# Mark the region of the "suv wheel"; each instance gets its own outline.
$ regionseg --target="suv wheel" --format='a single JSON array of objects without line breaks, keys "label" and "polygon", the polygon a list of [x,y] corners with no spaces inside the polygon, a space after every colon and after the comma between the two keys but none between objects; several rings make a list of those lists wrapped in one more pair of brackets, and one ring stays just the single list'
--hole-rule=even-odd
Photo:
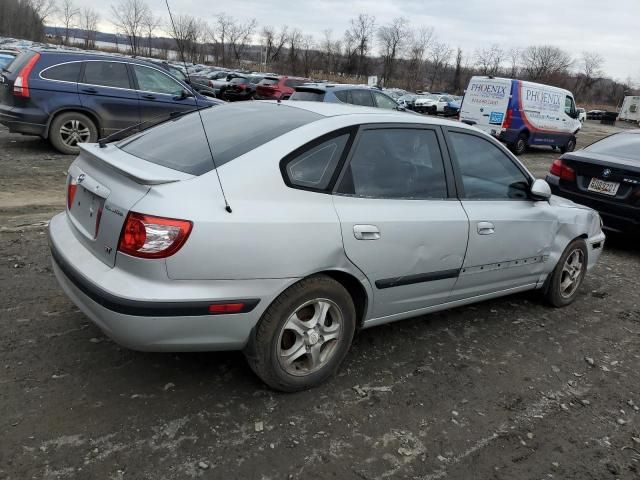
[{"label": "suv wheel", "polygon": [[346,355],[351,344],[355,329],[356,321],[355,309],[350,295],[340,283],[328,277],[322,275],[304,279],[283,292],[265,311],[245,351],[248,362],[252,369],[266,384],[275,389],[288,392],[304,390],[320,384],[335,373]]},{"label": "suv wheel", "polygon": [[96,142],[98,138],[98,131],[96,125],[90,118],[83,114],[78,112],[66,112],[55,117],[50,126],[49,133],[49,139],[52,145],[60,152],[66,154],[79,154],[79,150],[78,143],[89,143]]}]

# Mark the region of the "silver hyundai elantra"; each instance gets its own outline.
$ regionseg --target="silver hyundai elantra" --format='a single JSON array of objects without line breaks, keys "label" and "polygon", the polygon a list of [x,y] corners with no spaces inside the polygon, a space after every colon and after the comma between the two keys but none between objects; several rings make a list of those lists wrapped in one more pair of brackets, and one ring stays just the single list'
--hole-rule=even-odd
[{"label": "silver hyundai elantra", "polygon": [[539,289],[551,305],[561,307],[573,302],[587,271],[597,263],[605,241],[598,212],[551,195],[548,184],[533,177],[509,151],[488,135],[460,123],[383,110],[315,102],[238,102],[179,117],[119,142],[84,145],[68,172],[66,211],[52,218],[49,229],[54,271],[61,286],[76,305],[115,341],[133,349],[151,351],[195,351],[243,349],[253,370],[272,388],[291,392],[317,385],[335,373],[346,354],[356,330],[522,291]]}]

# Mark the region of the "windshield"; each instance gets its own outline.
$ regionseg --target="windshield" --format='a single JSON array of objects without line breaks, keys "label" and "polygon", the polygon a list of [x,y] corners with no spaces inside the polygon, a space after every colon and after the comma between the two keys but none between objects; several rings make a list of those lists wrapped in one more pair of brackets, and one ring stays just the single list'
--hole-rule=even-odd
[{"label": "windshield", "polygon": [[585,151],[591,152],[599,154],[610,155],[627,159],[638,161],[639,157],[638,152],[640,152],[640,134],[618,133],[605,138],[585,148]]},{"label": "windshield", "polygon": [[[201,111],[207,134],[218,167],[290,131],[322,118],[321,115],[297,108],[281,105],[256,102],[241,102],[209,108]],[[119,142],[117,146],[125,152],[153,163],[176,170],[194,175],[200,175],[213,169],[213,165],[198,113],[194,112],[190,114],[171,120]]]}]

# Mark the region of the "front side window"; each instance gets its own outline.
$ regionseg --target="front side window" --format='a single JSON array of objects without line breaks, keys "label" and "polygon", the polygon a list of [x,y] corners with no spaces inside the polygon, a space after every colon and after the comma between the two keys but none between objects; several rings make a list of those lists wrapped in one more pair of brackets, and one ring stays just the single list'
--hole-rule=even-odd
[{"label": "front side window", "polygon": [[400,129],[379,129],[365,130],[359,138],[350,162],[340,183],[338,193],[364,197],[398,199],[441,199],[447,197],[446,180],[441,152],[437,136],[434,130],[402,128]]},{"label": "front side window", "polygon": [[378,92],[372,92],[376,102],[378,108],[393,109],[397,109],[398,105],[394,100],[385,95]]},{"label": "front side window", "polygon": [[157,70],[148,67],[137,65],[132,65],[138,82],[138,90],[161,94],[174,95],[180,95],[184,88],[181,84],[163,73]]},{"label": "front side window", "polygon": [[374,105],[373,100],[369,91],[364,89],[350,90],[350,103],[356,105],[373,107]]},{"label": "front side window", "polygon": [[575,109],[572,97],[568,96],[566,96],[565,101],[565,113],[570,116],[572,115],[575,110]]},{"label": "front side window", "polygon": [[335,91],[334,94],[341,102],[347,103],[351,103],[350,98],[349,91],[347,90],[341,90],[339,91]]},{"label": "front side window", "polygon": [[81,67],[81,62],[73,62],[71,63],[66,63],[47,68],[41,73],[41,77],[45,79],[70,82],[77,82],[80,75]]},{"label": "front side window", "polygon": [[472,134],[456,132],[448,132],[456,158],[464,189],[464,198],[471,199],[504,200],[528,199],[529,179],[504,152],[490,141]]},{"label": "front side window", "polygon": [[127,89],[131,88],[127,71],[126,64],[118,62],[96,61],[89,61],[85,63],[84,79],[83,83],[92,85]]},{"label": "front side window", "polygon": [[349,134],[344,134],[325,141],[305,151],[287,162],[285,167],[287,177],[290,183],[295,186],[324,190],[328,187],[349,138]]}]

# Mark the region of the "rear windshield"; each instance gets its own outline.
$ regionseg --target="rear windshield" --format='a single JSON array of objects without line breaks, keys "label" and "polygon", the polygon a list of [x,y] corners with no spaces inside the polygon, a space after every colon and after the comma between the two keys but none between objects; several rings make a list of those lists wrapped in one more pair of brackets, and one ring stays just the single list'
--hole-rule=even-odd
[{"label": "rear windshield", "polygon": [[18,72],[22,67],[26,65],[33,55],[36,53],[32,51],[28,51],[20,54],[11,62],[5,67],[5,71],[11,73]]},{"label": "rear windshield", "polygon": [[632,134],[618,133],[605,138],[585,148],[585,151],[601,154],[615,156],[638,161],[639,157],[638,152],[640,152],[640,134]]},{"label": "rear windshield", "polygon": [[309,101],[313,101],[322,102],[324,99],[325,93],[316,91],[297,91],[291,96],[290,100]]},{"label": "rear windshield", "polygon": [[230,80],[231,85],[232,84],[240,84],[247,83],[247,79],[243,77],[236,77]]},{"label": "rear windshield", "polygon": [[274,85],[278,84],[279,80],[280,79],[274,78],[264,78],[260,83],[260,85]]},{"label": "rear windshield", "polygon": [[[207,135],[213,151],[215,162],[218,167],[290,131],[322,118],[321,115],[304,110],[283,105],[254,102],[238,102],[231,104],[212,107],[201,112]],[[193,175],[200,175],[213,169],[213,165],[198,113],[193,113],[169,121],[119,142],[117,146],[127,153],[156,164]]]}]

